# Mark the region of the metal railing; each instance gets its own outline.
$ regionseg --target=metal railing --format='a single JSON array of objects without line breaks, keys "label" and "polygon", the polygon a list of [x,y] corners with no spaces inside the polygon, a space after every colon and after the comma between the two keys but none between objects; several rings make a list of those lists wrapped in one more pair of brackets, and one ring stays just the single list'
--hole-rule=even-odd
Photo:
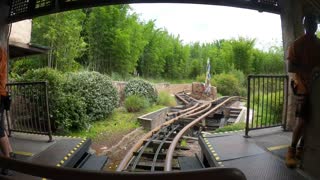
[{"label": "metal railing", "polygon": [[52,141],[52,134],[50,120],[49,116],[48,93],[47,82],[20,82],[16,83],[7,83],[7,90],[11,97],[11,103],[10,110],[6,112],[9,135],[10,136],[12,132],[20,132],[38,134],[49,135],[49,141]]},{"label": "metal railing", "polygon": [[288,75],[248,75],[248,87],[247,108],[246,127],[245,136],[249,138],[248,134],[250,130],[254,130],[279,126],[283,126],[284,129],[286,129],[287,110],[288,100],[287,102],[288,82]]}]

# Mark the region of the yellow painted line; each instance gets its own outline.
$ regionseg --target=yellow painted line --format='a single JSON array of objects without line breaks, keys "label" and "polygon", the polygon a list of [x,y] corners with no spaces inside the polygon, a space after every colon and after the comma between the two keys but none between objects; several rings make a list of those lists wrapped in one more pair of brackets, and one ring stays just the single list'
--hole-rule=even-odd
[{"label": "yellow painted line", "polygon": [[62,160],[61,159],[60,164],[64,164],[64,161]]},{"label": "yellow painted line", "polygon": [[71,149],[70,154],[73,154],[75,152],[72,150]]},{"label": "yellow painted line", "polygon": [[216,157],[218,156],[217,153],[212,154]]},{"label": "yellow painted line", "polygon": [[59,167],[62,165],[58,164],[55,166]]},{"label": "yellow painted line", "polygon": [[219,161],[220,159],[220,157],[216,156],[215,159]]},{"label": "yellow painted line", "polygon": [[30,157],[34,155],[34,154],[30,152],[19,151],[15,151],[12,153],[19,155],[30,156]]},{"label": "yellow painted line", "polygon": [[213,153],[216,153],[215,150],[210,151]]},{"label": "yellow painted line", "polygon": [[64,157],[64,160],[68,160],[68,157]]},{"label": "yellow painted line", "polygon": [[287,148],[291,145],[278,145],[280,146],[276,146],[267,148],[269,151],[273,151],[282,149]]},{"label": "yellow painted line", "polygon": [[42,180],[48,180],[46,178],[42,178]]},{"label": "yellow painted line", "polygon": [[72,154],[68,153],[67,156],[70,157],[71,155]]}]

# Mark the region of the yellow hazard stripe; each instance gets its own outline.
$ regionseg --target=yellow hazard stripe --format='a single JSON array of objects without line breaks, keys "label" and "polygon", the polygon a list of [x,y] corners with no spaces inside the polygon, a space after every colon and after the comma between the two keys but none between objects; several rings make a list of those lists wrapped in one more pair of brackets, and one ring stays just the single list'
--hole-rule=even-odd
[{"label": "yellow hazard stripe", "polygon": [[14,151],[13,153],[18,155],[29,156],[30,156],[30,157],[34,155],[34,154],[30,152],[18,151]]},{"label": "yellow hazard stripe", "polygon": [[280,146],[276,146],[267,148],[269,151],[273,151],[282,149],[287,148],[291,145],[278,145]]}]

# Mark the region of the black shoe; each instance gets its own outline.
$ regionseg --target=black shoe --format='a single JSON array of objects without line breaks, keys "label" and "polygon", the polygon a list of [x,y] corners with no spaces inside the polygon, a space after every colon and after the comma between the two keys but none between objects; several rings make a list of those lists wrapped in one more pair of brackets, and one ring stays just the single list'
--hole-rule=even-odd
[{"label": "black shoe", "polygon": [[8,169],[2,169],[1,172],[2,175],[9,176],[13,176],[14,175],[13,171],[12,171]]},{"label": "black shoe", "polygon": [[12,152],[10,152],[9,155],[11,159],[16,159],[16,154]]}]

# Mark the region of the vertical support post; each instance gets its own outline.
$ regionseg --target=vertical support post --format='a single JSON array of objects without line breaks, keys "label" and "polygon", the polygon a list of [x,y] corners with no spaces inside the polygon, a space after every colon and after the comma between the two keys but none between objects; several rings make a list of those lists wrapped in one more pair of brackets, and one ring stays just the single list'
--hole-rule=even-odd
[{"label": "vertical support post", "polygon": [[[284,117],[283,128],[285,132],[287,129],[287,121],[288,105],[288,97],[283,98],[285,99],[285,101],[284,105],[285,103],[284,112],[285,110],[284,115]],[[284,86],[285,90],[284,88],[285,92],[284,95],[287,95],[288,94],[289,78],[287,75],[285,79],[285,83],[286,85]]]},{"label": "vertical support post", "polygon": [[[286,64],[285,69],[286,73],[288,73],[287,62],[286,60],[288,56],[288,51],[289,47],[294,41],[296,39],[300,36],[303,35],[303,29],[302,20],[303,14],[302,3],[304,3],[300,0],[279,0],[279,4],[281,9],[281,15],[282,33],[283,43],[284,55],[284,59]],[[288,88],[288,92],[284,95],[286,96],[288,100],[287,115],[286,114],[287,120],[286,119],[287,124],[286,125],[289,130],[293,129],[295,125],[295,117],[296,101],[293,93],[291,89],[292,88]],[[289,73],[289,80],[292,76],[291,73],[290,75]]]},{"label": "vertical support post", "polygon": [[[248,135],[249,130],[249,126],[250,116],[249,118],[250,114],[250,93],[251,95],[250,88],[250,83],[251,75],[249,75],[248,78],[248,84],[247,95],[248,93],[247,102],[247,112],[246,123],[245,136],[243,137],[247,138],[251,137]],[[253,116],[252,119],[253,121]]]},{"label": "vertical support post", "polygon": [[50,116],[49,113],[50,115],[49,109],[48,94],[48,82],[45,82],[45,97],[46,109],[47,115],[46,113],[48,124],[48,128],[49,142],[52,142],[53,141],[52,136],[51,124],[50,120]]}]

